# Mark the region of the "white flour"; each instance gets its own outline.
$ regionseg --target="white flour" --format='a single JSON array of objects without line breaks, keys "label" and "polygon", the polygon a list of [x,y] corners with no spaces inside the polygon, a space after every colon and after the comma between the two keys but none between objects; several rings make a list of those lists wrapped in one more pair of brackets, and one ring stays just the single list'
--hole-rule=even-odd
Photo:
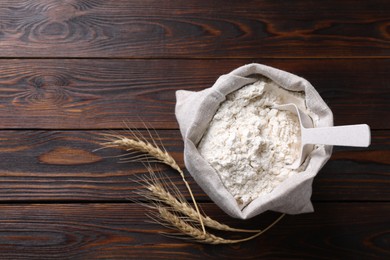
[{"label": "white flour", "polygon": [[268,79],[263,79],[244,87],[228,95],[226,101],[223,102],[213,118],[198,147],[201,154],[217,172],[226,188],[236,199],[240,207],[244,207],[253,200],[272,191],[281,182],[293,174],[297,174],[302,168],[295,170],[289,169],[286,165],[294,162],[298,157],[300,145],[300,128],[297,116],[288,111],[280,111],[271,107],[277,104],[289,103],[293,99],[304,102],[303,95],[284,90]]}]

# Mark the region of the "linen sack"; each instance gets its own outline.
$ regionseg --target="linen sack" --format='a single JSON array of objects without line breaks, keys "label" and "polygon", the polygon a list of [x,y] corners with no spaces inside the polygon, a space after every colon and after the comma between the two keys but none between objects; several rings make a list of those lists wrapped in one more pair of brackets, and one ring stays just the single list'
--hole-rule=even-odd
[{"label": "linen sack", "polygon": [[311,84],[305,79],[284,71],[260,64],[249,64],[238,68],[227,74],[220,76],[213,86],[198,92],[180,90],[175,93],[177,101],[175,111],[176,116],[184,142],[184,158],[186,167],[196,182],[220,208],[232,217],[243,219],[251,218],[268,210],[290,214],[296,214],[312,212],[313,208],[310,198],[312,193],[312,185],[313,179],[330,157],[332,150],[332,146],[317,145],[310,155],[308,164],[305,170],[286,179],[270,193],[254,200],[245,207],[241,209],[236,201],[223,185],[217,173],[199,153],[197,146],[217,110],[228,94],[246,85],[253,83],[258,80],[259,76],[264,76],[272,80],[280,86],[291,91],[300,91],[305,93],[306,108],[316,115],[313,121],[315,127],[333,126],[333,116],[331,111]]}]

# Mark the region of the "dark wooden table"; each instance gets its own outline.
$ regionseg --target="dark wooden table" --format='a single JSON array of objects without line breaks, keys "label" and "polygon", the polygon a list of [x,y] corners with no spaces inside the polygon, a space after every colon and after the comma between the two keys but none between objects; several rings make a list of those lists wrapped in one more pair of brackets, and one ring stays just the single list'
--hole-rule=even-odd
[{"label": "dark wooden table", "polygon": [[[117,259],[199,259],[224,258],[371,259],[390,259],[390,0],[351,1],[222,1],[198,0],[194,1],[98,0],[3,0],[0,6],[0,259]],[[145,209],[127,200],[139,198],[131,192],[141,187],[129,179],[146,173],[144,166],[136,163],[118,164],[116,158],[106,158],[119,152],[113,149],[94,152],[99,146],[97,136],[108,129],[123,130],[125,121],[135,128],[144,128],[143,120],[156,129],[167,149],[183,165],[183,145],[174,114],[175,90],[200,90],[211,86],[220,75],[251,62],[267,64],[304,77],[312,83],[333,111],[336,125],[366,123],[372,128],[372,144],[368,149],[348,148],[335,148],[332,158],[316,177],[313,186],[314,213],[286,217],[264,235],[246,243],[221,246],[204,245],[163,237],[157,233],[168,229],[146,222]],[[188,177],[196,196],[207,214],[230,225],[248,228],[263,228],[280,214],[267,213],[247,221],[236,220],[227,216],[210,201],[192,179]],[[166,173],[187,194],[178,174],[166,169]]]}]

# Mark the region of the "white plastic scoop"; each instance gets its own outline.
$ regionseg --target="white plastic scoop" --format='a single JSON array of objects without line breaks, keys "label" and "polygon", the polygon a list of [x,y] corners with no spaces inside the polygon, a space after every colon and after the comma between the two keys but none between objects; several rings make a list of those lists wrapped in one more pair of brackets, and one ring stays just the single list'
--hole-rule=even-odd
[{"label": "white plastic scoop", "polygon": [[279,110],[287,110],[297,115],[299,119],[301,131],[301,140],[300,155],[296,161],[291,166],[291,168],[296,169],[301,165],[308,155],[313,149],[315,144],[319,144],[339,146],[369,147],[371,138],[369,125],[364,124],[328,127],[313,127],[313,123],[310,117],[304,113],[293,103],[279,105],[272,107]]}]

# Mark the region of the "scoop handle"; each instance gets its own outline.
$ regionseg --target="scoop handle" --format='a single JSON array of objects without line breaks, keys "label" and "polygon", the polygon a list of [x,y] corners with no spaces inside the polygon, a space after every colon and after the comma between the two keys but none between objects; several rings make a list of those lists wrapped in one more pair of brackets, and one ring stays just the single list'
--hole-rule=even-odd
[{"label": "scoop handle", "polygon": [[302,144],[322,144],[327,145],[346,146],[363,147],[367,147],[370,145],[371,139],[370,129],[368,125],[364,124],[360,124],[356,125],[350,125],[330,127],[306,128],[301,128]]}]

